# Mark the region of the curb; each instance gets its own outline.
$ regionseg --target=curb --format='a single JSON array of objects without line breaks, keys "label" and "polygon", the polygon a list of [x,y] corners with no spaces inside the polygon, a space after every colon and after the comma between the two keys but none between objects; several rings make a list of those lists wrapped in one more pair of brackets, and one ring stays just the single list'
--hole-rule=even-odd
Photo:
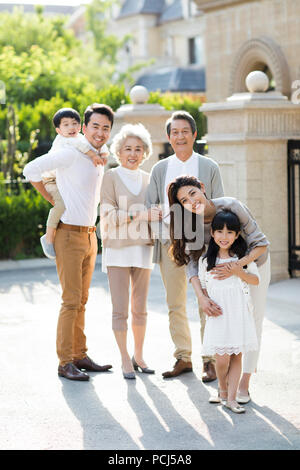
[{"label": "curb", "polygon": [[[35,259],[15,260],[10,260],[0,261],[0,272],[19,270],[35,269],[51,267],[55,267],[55,261],[47,258],[33,258]],[[101,255],[97,255],[96,261],[96,265],[97,265],[102,263],[102,259]]]},{"label": "curb", "polygon": [[[6,260],[0,261],[0,272],[15,271],[34,269],[47,268],[51,268],[56,266],[55,261],[47,258],[33,258],[35,259],[15,260]],[[160,275],[159,265],[155,264],[151,274]],[[96,266],[102,266],[102,256],[100,253],[96,258]]]}]

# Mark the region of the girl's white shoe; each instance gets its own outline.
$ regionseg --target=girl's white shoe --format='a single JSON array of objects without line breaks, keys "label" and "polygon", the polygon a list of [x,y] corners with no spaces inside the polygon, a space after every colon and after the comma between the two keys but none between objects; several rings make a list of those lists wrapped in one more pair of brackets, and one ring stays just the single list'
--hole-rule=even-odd
[{"label": "girl's white shoe", "polygon": [[239,404],[246,404],[250,402],[251,400],[251,396],[250,398],[249,391],[247,395],[243,395],[239,393],[237,393],[236,400]]},{"label": "girl's white shoe", "polygon": [[232,402],[227,401],[225,404],[225,406],[233,412],[238,414],[245,413],[246,409],[242,407],[235,401],[230,401]]}]

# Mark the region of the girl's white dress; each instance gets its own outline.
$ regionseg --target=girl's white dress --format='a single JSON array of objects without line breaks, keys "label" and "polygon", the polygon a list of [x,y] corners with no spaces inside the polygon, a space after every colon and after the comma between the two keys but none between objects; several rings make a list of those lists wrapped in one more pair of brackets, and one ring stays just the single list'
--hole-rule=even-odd
[{"label": "girl's white dress", "polygon": [[[207,271],[207,260],[201,257],[199,261],[199,277],[202,288],[207,290],[209,297],[221,307],[223,314],[217,317],[206,317],[206,322],[203,341],[202,352],[203,355],[226,354],[235,354],[244,353],[258,349],[258,345],[249,286],[246,282],[242,281],[239,277],[234,275],[224,280],[220,280],[214,279],[211,271]],[[259,277],[258,269],[256,265],[253,261],[247,267],[246,271]],[[217,258],[216,264],[220,264],[225,262],[236,261],[238,257],[233,257],[226,259],[221,259]]]}]

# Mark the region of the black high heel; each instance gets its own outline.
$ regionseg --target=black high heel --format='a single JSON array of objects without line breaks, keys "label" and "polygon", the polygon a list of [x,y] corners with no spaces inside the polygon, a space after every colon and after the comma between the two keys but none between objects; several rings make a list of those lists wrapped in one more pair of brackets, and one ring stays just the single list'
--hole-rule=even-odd
[{"label": "black high heel", "polygon": [[132,359],[132,363],[135,371],[138,371],[140,369],[142,373],[150,374],[154,374],[156,370],[150,369],[148,367],[144,367],[144,368],[138,365],[133,355]]}]

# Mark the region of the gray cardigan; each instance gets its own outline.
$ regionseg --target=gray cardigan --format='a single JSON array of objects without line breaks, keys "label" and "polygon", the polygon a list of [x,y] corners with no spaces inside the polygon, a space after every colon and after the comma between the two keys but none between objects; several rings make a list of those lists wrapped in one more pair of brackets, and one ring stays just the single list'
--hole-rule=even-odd
[{"label": "gray cardigan", "polygon": [[[265,235],[261,231],[250,211],[247,206],[235,198],[231,197],[220,197],[222,198],[212,199],[212,201],[216,208],[216,213],[217,213],[227,208],[237,215],[241,223],[241,234],[245,240],[248,246],[248,252],[258,246],[267,246],[270,244]],[[198,276],[198,263],[191,259],[186,268],[187,276],[189,280],[194,276]],[[204,240],[206,244],[210,241],[210,224],[204,224]],[[268,255],[268,250],[255,261],[258,267],[266,262]]]},{"label": "gray cardigan", "polygon": [[[223,185],[218,164],[210,158],[197,154],[199,159],[197,175],[192,175],[198,178],[205,184],[206,194],[209,199],[214,198],[222,197],[224,193]],[[168,164],[168,158],[160,161],[153,166],[151,174],[150,181],[146,194],[146,205],[148,208],[154,205],[164,204],[165,198],[164,192],[165,188],[165,181]],[[156,238],[154,247],[153,260],[154,263],[159,263],[161,258],[161,243],[166,244],[170,239],[169,226],[163,222],[152,222],[151,226]]]}]

